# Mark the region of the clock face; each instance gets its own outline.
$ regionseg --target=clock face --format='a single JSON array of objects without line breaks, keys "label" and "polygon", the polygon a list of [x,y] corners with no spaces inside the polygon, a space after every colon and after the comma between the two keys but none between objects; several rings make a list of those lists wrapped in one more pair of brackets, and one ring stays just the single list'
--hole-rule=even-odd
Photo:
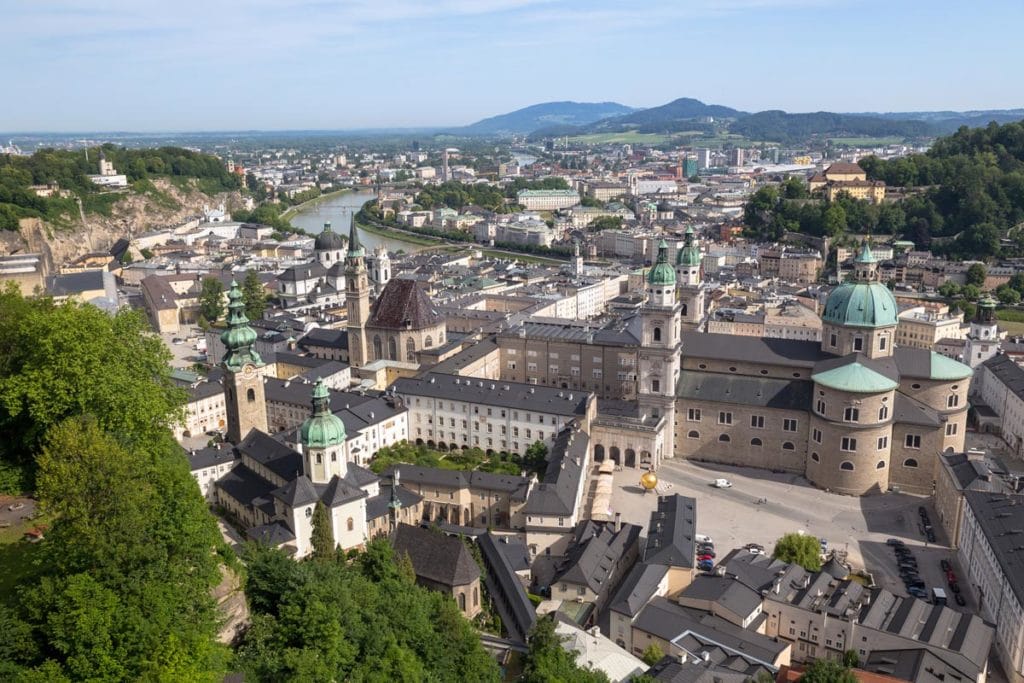
[{"label": "clock face", "polygon": [[255,373],[255,369],[254,365],[250,364],[245,364],[242,369],[242,373],[245,378],[249,378],[253,377]]}]

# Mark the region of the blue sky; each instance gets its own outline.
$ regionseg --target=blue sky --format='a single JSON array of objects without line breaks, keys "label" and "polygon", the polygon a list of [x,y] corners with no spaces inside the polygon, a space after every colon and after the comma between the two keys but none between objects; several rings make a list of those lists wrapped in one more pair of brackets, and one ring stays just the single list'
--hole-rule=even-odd
[{"label": "blue sky", "polygon": [[903,0],[248,0],[0,0],[0,102],[0,131],[321,129],[458,125],[546,100],[615,101],[634,106],[653,106],[684,96],[752,111],[764,109],[854,111],[1008,108],[1024,106],[1024,43],[1017,35],[1024,22],[1023,0],[982,0],[976,3]]}]

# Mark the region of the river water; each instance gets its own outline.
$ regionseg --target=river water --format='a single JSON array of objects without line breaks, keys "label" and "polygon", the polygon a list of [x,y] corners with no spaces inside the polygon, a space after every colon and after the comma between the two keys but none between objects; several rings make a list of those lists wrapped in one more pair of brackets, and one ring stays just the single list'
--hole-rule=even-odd
[{"label": "river water", "polygon": [[[353,215],[358,212],[362,205],[376,196],[372,191],[348,192],[328,199],[295,214],[290,220],[292,224],[314,234],[321,232],[326,221],[330,221],[333,230],[347,236],[349,232],[350,224]],[[408,252],[418,248],[418,246],[392,238],[382,236],[359,229],[360,242],[369,254],[375,247],[383,243],[390,252],[401,250]]]}]

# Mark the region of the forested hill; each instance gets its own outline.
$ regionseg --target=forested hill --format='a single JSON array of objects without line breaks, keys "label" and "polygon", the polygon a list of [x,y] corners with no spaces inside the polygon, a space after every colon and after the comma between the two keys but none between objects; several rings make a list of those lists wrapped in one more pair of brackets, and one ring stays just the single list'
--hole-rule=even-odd
[{"label": "forested hill", "polygon": [[[111,205],[119,199],[119,195],[95,186],[87,177],[99,172],[98,166],[99,148],[71,151],[47,149],[39,150],[30,156],[0,155],[0,230],[17,230],[19,218],[36,217],[58,223],[69,217],[77,216],[78,208],[74,198],[66,196],[40,197],[29,186],[56,183],[60,189],[81,199],[86,212],[109,213]],[[218,157],[174,147],[164,147],[148,149],[127,149],[108,144],[102,147],[104,154],[119,173],[124,173],[135,191],[147,191],[151,186],[143,182],[151,178],[168,177],[177,182],[192,183],[198,190],[211,195],[240,188],[241,178],[228,172]]]},{"label": "forested hill", "polygon": [[[998,255],[1021,255],[1024,250],[1024,121],[999,125],[994,123],[984,128],[962,128],[953,135],[938,139],[928,153],[889,160],[867,157],[859,162],[871,179],[883,180],[890,186],[926,188],[923,192],[909,196],[902,202],[907,221],[907,237],[925,246],[935,237],[959,236],[947,249],[954,256],[983,258]],[[1009,238],[1010,242],[1001,246],[1000,238]]]},{"label": "forested hill", "polygon": [[903,121],[828,112],[804,113],[790,113],[774,110],[760,112],[742,118],[729,125],[730,132],[755,140],[767,140],[785,143],[804,141],[819,136],[898,136],[906,138],[926,137],[932,133],[931,125],[922,121]]}]

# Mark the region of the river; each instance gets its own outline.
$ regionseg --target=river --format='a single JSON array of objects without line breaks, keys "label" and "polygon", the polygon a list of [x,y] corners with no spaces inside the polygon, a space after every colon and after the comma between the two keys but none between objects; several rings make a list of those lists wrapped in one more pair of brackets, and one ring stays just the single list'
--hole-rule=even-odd
[{"label": "river", "polygon": [[[325,200],[296,213],[290,220],[293,225],[314,234],[321,232],[325,221],[330,221],[333,231],[348,235],[352,216],[368,201],[376,197],[374,191],[355,191],[342,194]],[[408,252],[422,247],[396,239],[382,236],[359,229],[360,242],[369,254],[377,245],[384,244],[389,251],[394,252],[400,250]]]}]

